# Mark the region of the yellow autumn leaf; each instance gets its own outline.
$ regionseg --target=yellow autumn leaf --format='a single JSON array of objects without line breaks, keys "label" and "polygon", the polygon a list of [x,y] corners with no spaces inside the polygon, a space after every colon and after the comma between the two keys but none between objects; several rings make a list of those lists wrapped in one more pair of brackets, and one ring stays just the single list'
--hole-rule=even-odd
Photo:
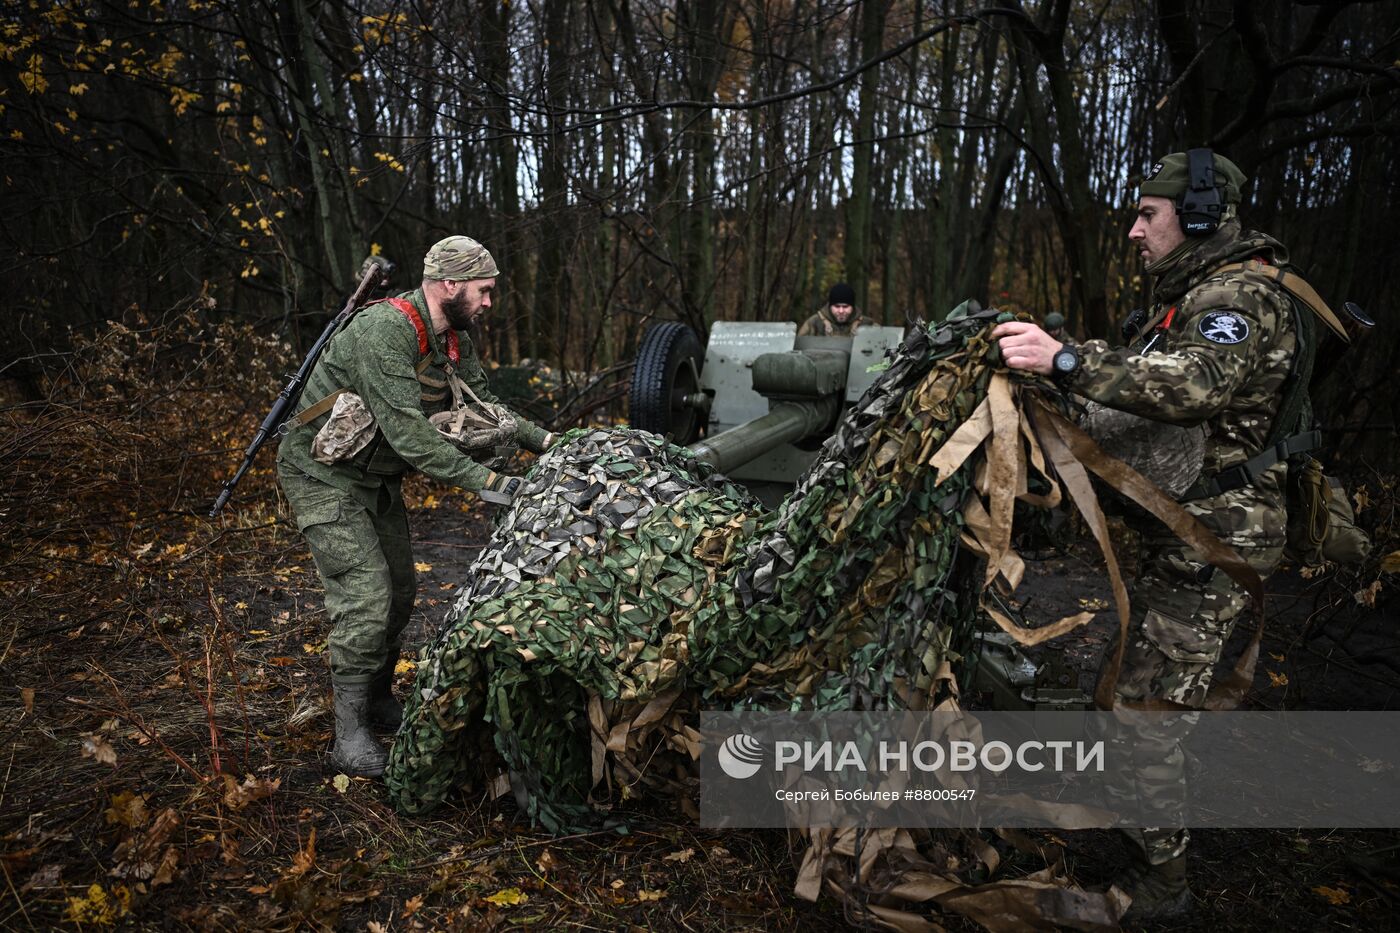
[{"label": "yellow autumn leaf", "polygon": [[430,571],[434,568],[430,563],[422,562],[415,563],[416,572],[425,573]]},{"label": "yellow autumn leaf", "polygon": [[1384,573],[1400,573],[1400,550],[1396,550],[1386,555],[1381,559],[1380,566],[1380,571]]},{"label": "yellow autumn leaf", "polygon": [[42,71],[43,67],[43,57],[36,53],[28,57],[25,70],[20,73],[21,82],[28,93],[33,94],[41,93],[47,89],[48,82]]},{"label": "yellow autumn leaf", "polygon": [[132,892],[124,885],[113,888],[110,893],[99,884],[94,883],[88,889],[84,897],[69,897],[65,919],[77,925],[113,926],[130,912],[132,901]]},{"label": "yellow autumn leaf", "polygon": [[403,674],[415,672],[417,666],[416,662],[409,659],[400,659],[395,666],[395,674]]},{"label": "yellow autumn leaf", "polygon": [[1314,886],[1312,891],[1327,900],[1332,906],[1338,906],[1350,903],[1351,899],[1351,895],[1343,889],[1329,886]]},{"label": "yellow autumn leaf", "polygon": [[503,907],[516,906],[528,902],[528,895],[516,888],[507,888],[485,898],[487,902]]},{"label": "yellow autumn leaf", "polygon": [[1267,672],[1273,687],[1282,687],[1288,685],[1289,680],[1286,674],[1282,674],[1272,671]]},{"label": "yellow autumn leaf", "polygon": [[1275,661],[1281,663],[1285,661],[1286,659],[1285,655],[1269,652],[1269,656]]},{"label": "yellow autumn leaf", "polygon": [[440,506],[440,502],[435,495],[429,494],[423,501],[422,507],[426,509],[435,509]]},{"label": "yellow autumn leaf", "polygon": [[653,890],[639,889],[637,895],[638,901],[659,901],[667,896],[667,892],[663,890]]},{"label": "yellow autumn leaf", "polygon": [[335,776],[332,783],[336,791],[342,794],[346,793],[350,785],[350,779],[348,775],[342,773]]}]

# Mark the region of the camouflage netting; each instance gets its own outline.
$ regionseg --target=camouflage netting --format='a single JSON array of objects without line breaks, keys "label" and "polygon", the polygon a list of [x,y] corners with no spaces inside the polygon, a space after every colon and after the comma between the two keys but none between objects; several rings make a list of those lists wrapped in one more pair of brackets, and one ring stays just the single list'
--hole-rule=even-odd
[{"label": "camouflage netting", "polygon": [[[1027,631],[986,601],[990,592],[1015,589],[1023,567],[1010,545],[1013,504],[1053,505],[1061,498],[1057,470],[1102,543],[1107,538],[1083,469],[1069,452],[1081,436],[1045,402],[1022,402],[1023,382],[999,367],[989,332],[993,311],[913,329],[880,378],[845,417],[793,494],[774,514],[682,449],[637,430],[578,430],[537,460],[516,503],[498,519],[490,542],[473,566],[437,640],[425,650],[385,777],[395,806],[406,813],[425,813],[454,791],[490,780],[489,748],[503,759],[511,788],[531,818],[557,832],[619,820],[634,797],[664,798],[693,815],[699,708],[830,709],[930,709],[958,702],[950,665],[980,609],[1029,644],[1087,622],[1087,613]],[[972,886],[996,869],[996,852],[974,834],[814,832],[797,888],[807,898],[826,890],[861,906],[861,917],[898,926],[916,920],[908,905],[937,902],[993,925],[1054,922],[1092,928],[1113,924],[1120,905],[1106,896],[1077,891],[1053,872]],[[1109,552],[1120,619],[1126,625],[1126,596]]]}]

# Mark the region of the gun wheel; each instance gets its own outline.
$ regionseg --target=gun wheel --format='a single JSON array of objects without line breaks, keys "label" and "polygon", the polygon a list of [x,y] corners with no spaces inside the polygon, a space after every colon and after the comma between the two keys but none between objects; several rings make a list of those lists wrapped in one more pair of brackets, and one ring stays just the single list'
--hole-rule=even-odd
[{"label": "gun wheel", "polygon": [[689,326],[676,322],[664,322],[651,326],[643,337],[638,351],[631,384],[628,419],[631,426],[669,437],[673,442],[684,447],[698,439],[705,420],[704,412],[694,401],[700,393],[701,345],[695,333]]}]

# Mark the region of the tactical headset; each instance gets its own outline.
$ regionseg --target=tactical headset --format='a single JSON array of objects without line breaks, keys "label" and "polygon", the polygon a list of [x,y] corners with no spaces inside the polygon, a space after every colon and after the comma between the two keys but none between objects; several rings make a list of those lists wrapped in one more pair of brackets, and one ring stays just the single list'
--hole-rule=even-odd
[{"label": "tactical headset", "polygon": [[1187,237],[1205,237],[1214,233],[1219,227],[1223,210],[1225,205],[1215,181],[1214,156],[1210,148],[1196,148],[1188,151],[1188,187],[1176,200],[1176,211],[1181,229]]}]

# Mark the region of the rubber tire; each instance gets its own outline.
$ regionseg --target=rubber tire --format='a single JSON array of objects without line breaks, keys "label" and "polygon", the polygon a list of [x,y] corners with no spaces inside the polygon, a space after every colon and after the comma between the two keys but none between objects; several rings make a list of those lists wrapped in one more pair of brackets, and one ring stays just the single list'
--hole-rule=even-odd
[{"label": "rubber tire", "polygon": [[[693,409],[674,410],[671,403],[678,377],[689,360],[694,364],[694,372],[698,375],[702,361],[700,341],[691,327],[678,322],[663,322],[651,326],[642,338],[634,367],[630,393],[628,419],[630,426],[670,437],[673,443],[684,446],[697,440],[704,425],[701,413]],[[690,391],[700,391],[697,383]]]}]

